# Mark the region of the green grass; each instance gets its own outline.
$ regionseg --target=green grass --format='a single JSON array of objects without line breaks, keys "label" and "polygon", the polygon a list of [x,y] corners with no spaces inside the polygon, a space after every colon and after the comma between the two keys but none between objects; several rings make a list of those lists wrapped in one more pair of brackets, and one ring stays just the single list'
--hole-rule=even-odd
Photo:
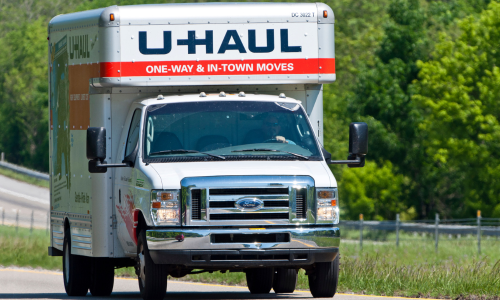
[{"label": "green grass", "polygon": [[37,179],[23,174],[15,172],[11,170],[0,167],[0,175],[5,175],[3,176],[9,177],[13,179],[25,182],[42,187],[49,188],[49,182],[44,180]]},{"label": "green grass", "polygon": [[[497,299],[500,292],[500,241],[495,239],[482,239],[482,254],[478,256],[476,240],[472,237],[459,239],[444,237],[440,238],[439,250],[436,255],[434,248],[434,239],[429,236],[425,237],[402,234],[399,249],[389,234],[386,242],[365,241],[361,250],[357,240],[346,240],[341,243],[341,266],[338,292],[352,292],[362,294],[417,297],[466,298]],[[31,236],[29,229],[19,228],[17,235],[14,227],[0,226],[0,266],[21,266],[40,267],[46,269],[61,269],[61,257],[48,257],[47,252],[49,241],[44,230],[33,230]],[[244,273],[226,273],[214,272],[213,274],[207,273],[190,275],[178,280],[184,280],[233,285],[246,285]],[[308,289],[307,278],[302,270],[299,274],[298,289]],[[115,275],[135,277],[133,268],[117,269]]]}]

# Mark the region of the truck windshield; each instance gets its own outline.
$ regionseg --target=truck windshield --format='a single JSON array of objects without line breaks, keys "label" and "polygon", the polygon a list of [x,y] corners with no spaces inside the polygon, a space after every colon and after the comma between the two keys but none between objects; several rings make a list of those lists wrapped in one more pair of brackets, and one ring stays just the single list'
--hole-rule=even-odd
[{"label": "truck windshield", "polygon": [[280,102],[246,101],[202,101],[196,102],[163,104],[148,106],[147,111],[144,136],[144,162],[164,162],[232,160],[319,160],[320,156],[317,143],[304,111],[298,103]]}]

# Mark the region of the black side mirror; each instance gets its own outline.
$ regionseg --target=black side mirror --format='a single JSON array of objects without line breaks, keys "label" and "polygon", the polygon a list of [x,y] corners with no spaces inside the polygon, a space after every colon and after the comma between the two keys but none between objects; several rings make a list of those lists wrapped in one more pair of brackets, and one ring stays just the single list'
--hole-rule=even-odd
[{"label": "black side mirror", "polygon": [[102,163],[106,157],[106,129],[103,127],[91,127],[87,129],[87,142],[86,149],[87,159],[92,160],[98,160]]},{"label": "black side mirror", "polygon": [[106,173],[108,167],[129,167],[131,163],[113,164],[109,164],[105,161],[106,155],[106,129],[103,127],[91,127],[87,129],[87,147],[86,151],[87,159],[89,159],[88,168],[89,173]]},{"label": "black side mirror", "polygon": [[348,167],[363,167],[365,163],[365,156],[368,151],[368,127],[366,123],[362,122],[354,122],[350,124],[349,133],[349,153],[348,160],[354,160],[359,159],[361,163],[355,164],[348,164]]},{"label": "black side mirror", "polygon": [[365,163],[365,157],[368,152],[368,127],[366,123],[362,122],[354,122],[350,124],[349,131],[349,155],[347,160],[329,160],[325,154],[325,158],[328,164],[346,164],[350,167],[364,167]]}]

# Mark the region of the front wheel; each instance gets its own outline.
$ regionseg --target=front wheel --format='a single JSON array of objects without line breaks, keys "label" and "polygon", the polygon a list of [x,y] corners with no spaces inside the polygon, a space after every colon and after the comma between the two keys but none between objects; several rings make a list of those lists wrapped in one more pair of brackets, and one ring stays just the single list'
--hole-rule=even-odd
[{"label": "front wheel", "polygon": [[269,293],[273,286],[274,270],[273,268],[259,268],[257,269],[250,269],[246,271],[247,284],[249,291],[253,294],[265,294]]},{"label": "front wheel", "polygon": [[314,273],[308,275],[310,291],[314,298],[325,297],[333,297],[335,294],[337,289],[339,272],[339,255],[337,255],[335,259],[331,262],[320,262],[315,264],[315,268]]},{"label": "front wheel", "polygon": [[296,287],[298,276],[297,270],[293,269],[281,268],[277,268],[275,274],[273,284],[273,288],[276,293],[293,293]]},{"label": "front wheel", "polygon": [[65,230],[63,246],[63,277],[65,290],[68,296],[85,296],[88,291],[90,283],[90,258],[82,256],[71,254],[71,242],[70,229]]},{"label": "front wheel", "polygon": [[146,240],[146,234],[145,230],[142,230],[139,235],[138,240],[138,255],[137,259],[139,264],[137,272],[140,291],[141,295],[144,300],[152,300],[163,299],[166,293],[168,272],[165,266],[154,263],[150,255]]}]

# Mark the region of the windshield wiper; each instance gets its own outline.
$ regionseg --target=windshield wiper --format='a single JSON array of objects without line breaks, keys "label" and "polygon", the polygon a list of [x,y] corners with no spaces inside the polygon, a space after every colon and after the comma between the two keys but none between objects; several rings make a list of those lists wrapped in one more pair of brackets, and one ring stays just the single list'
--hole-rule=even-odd
[{"label": "windshield wiper", "polygon": [[304,159],[309,160],[309,158],[305,156],[298,154],[286,151],[273,149],[263,148],[254,148],[256,149],[252,149],[234,150],[230,152],[259,152],[263,151],[278,152],[282,152],[290,154]]},{"label": "windshield wiper", "polygon": [[151,153],[149,155],[168,154],[172,154],[191,153],[198,153],[203,154],[221,159],[226,159],[225,157],[208,153],[194,150],[178,149],[174,150],[164,150]]}]

